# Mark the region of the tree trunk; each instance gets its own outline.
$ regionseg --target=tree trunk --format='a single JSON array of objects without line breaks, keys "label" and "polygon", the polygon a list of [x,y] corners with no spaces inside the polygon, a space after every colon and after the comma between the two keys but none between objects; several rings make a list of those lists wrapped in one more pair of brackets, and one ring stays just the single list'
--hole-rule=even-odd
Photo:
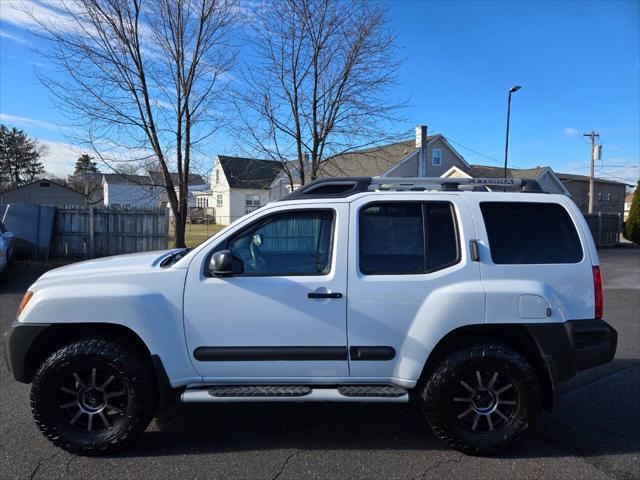
[{"label": "tree trunk", "polygon": [[174,212],[175,236],[175,248],[182,248],[186,247],[185,240],[186,218],[183,212]]}]

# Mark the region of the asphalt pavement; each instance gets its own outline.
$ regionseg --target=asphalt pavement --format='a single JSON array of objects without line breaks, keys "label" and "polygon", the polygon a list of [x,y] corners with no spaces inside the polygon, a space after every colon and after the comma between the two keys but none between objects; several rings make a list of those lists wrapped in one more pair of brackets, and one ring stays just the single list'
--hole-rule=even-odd
[{"label": "asphalt pavement", "polygon": [[[371,479],[518,478],[640,479],[640,249],[631,246],[600,250],[605,289],[605,318],[619,331],[619,346],[614,362],[579,374],[572,380],[560,384],[558,407],[554,414],[544,414],[525,442],[506,454],[493,458],[470,457],[443,447],[429,430],[419,412],[410,405],[302,404],[234,405],[175,405],[154,421],[140,439],[125,452],[105,457],[90,458],[74,456],[54,447],[40,434],[31,417],[29,402],[29,386],[13,381],[3,362],[0,368],[0,479],[53,479],[60,478],[107,479],[150,478],[272,479],[309,478]],[[18,263],[7,284],[0,284],[0,330],[4,331],[14,316],[23,292],[48,267]]]}]

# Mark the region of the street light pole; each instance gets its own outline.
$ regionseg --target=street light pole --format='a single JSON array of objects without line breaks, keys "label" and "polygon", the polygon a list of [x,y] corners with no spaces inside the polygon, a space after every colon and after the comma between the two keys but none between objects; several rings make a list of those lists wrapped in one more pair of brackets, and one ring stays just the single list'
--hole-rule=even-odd
[{"label": "street light pole", "polygon": [[509,134],[510,118],[510,114],[511,94],[521,89],[521,86],[514,86],[509,89],[508,96],[507,120],[506,127],[506,137],[505,148],[504,171],[504,177],[506,180],[507,176],[508,152]]}]

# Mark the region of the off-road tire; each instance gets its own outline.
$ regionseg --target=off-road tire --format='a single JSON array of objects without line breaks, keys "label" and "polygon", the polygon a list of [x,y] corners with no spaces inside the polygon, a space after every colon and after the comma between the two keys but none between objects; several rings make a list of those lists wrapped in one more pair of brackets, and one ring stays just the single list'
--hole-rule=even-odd
[{"label": "off-road tire", "polygon": [[[502,343],[483,343],[463,347],[450,354],[433,370],[420,394],[419,403],[427,422],[437,437],[450,447],[471,455],[486,456],[497,454],[518,443],[539,415],[541,403],[541,388],[536,372],[523,356]],[[512,382],[512,386],[507,388],[511,404],[502,408],[512,410],[493,415],[478,414],[478,405],[470,400],[468,406],[472,411],[467,414],[465,399],[455,395],[467,375],[477,372],[501,372],[499,378],[506,378],[505,382]],[[480,384],[486,387],[493,377],[492,373],[482,373]],[[502,427],[493,431],[495,419],[502,422]],[[471,431],[480,426],[480,420],[487,431]],[[481,390],[474,383],[471,388],[477,392]],[[474,393],[469,393],[469,400],[477,398]],[[492,408],[488,399],[484,405]],[[464,425],[462,421],[467,421],[473,425]],[[494,391],[486,396],[495,397]],[[494,398],[506,395],[506,391]],[[476,422],[475,415],[481,417]],[[506,415],[509,420],[501,420]],[[469,390],[463,386],[462,391]]]},{"label": "off-road tire", "polygon": [[[125,447],[144,431],[154,416],[157,404],[157,394],[154,376],[147,359],[131,345],[107,338],[99,339],[93,338],[74,341],[60,348],[49,356],[36,371],[31,390],[31,409],[37,425],[46,438],[59,447],[70,452],[83,455],[95,455],[113,452]],[[96,418],[92,425],[93,431],[82,431],[80,420],[72,424],[67,411],[74,412],[74,406],[64,409],[59,396],[67,394],[71,404],[75,396],[68,394],[74,382],[74,373],[83,377],[82,383],[75,382],[76,388],[84,383],[85,392],[90,387],[93,375],[93,385],[102,384],[113,377],[109,384],[120,390],[107,394],[117,399],[112,400],[106,399],[103,403],[118,402],[119,413],[103,408],[104,415],[100,419],[98,414],[79,414],[89,424],[89,416]],[[78,394],[75,399],[85,398]],[[78,406],[78,413],[83,410]]]}]

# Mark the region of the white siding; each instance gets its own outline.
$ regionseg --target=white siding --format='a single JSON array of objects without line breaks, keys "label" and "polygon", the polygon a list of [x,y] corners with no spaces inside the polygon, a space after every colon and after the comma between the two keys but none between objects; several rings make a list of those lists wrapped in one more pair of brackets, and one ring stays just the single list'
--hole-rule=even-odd
[{"label": "white siding", "polygon": [[546,172],[540,176],[537,180],[542,190],[548,193],[557,194],[567,194],[558,184],[552,177],[552,173]]},{"label": "white siding", "polygon": [[103,184],[104,190],[104,205],[128,205],[140,208],[154,208],[160,205],[162,193],[162,189],[158,187],[141,185],[130,183],[109,183],[107,182]]}]

